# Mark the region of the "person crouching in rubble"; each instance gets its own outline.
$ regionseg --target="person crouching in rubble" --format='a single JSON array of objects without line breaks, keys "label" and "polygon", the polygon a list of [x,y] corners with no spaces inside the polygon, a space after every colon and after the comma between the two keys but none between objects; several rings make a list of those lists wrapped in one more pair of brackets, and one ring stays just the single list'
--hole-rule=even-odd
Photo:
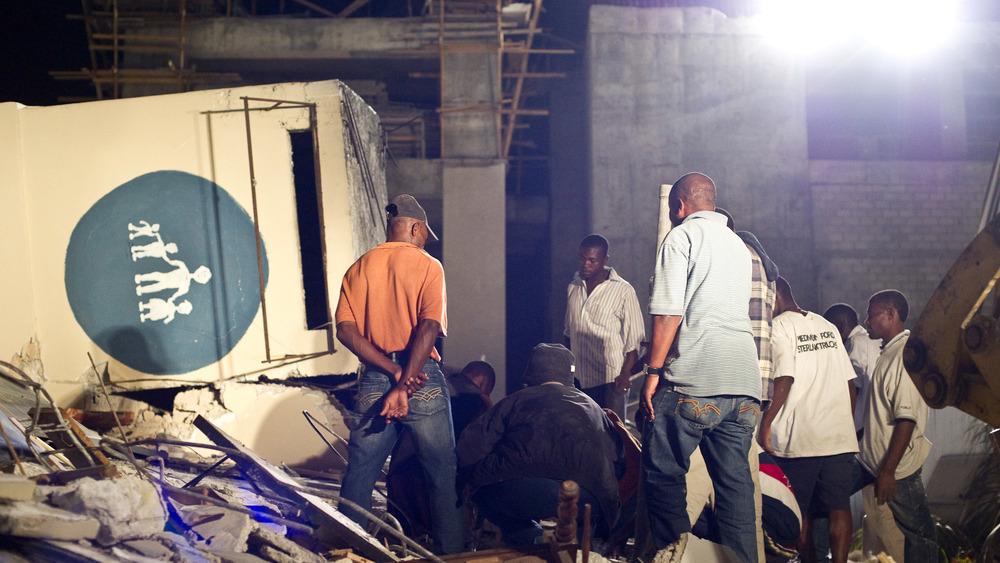
[{"label": "person crouching in rubble", "polygon": [[538,520],[556,517],[559,490],[564,480],[574,480],[580,487],[578,527],[581,532],[585,504],[590,503],[597,536],[605,536],[619,518],[620,504],[617,479],[624,473],[624,451],[613,424],[598,404],[573,386],[575,357],[560,344],[540,344],[532,350],[522,381],[526,388],[507,396],[467,427],[460,437],[457,448],[460,486],[470,485],[472,499],[483,515],[501,529],[505,546],[534,544],[543,534]]}]

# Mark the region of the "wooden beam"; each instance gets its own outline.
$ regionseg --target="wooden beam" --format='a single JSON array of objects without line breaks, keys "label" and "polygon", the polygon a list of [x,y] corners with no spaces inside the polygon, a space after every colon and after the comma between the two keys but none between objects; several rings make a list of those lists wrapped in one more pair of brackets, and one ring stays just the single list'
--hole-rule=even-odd
[{"label": "wooden beam", "polygon": [[505,53],[516,54],[554,54],[569,55],[577,53],[572,49],[534,49],[522,47],[504,47],[503,49]]},{"label": "wooden beam", "polygon": [[337,14],[333,13],[333,12],[315,4],[307,0],[292,0],[297,3],[317,12],[330,17],[337,17]]},{"label": "wooden beam", "polygon": [[369,3],[369,0],[355,0],[343,10],[334,17],[343,18],[348,16]]}]

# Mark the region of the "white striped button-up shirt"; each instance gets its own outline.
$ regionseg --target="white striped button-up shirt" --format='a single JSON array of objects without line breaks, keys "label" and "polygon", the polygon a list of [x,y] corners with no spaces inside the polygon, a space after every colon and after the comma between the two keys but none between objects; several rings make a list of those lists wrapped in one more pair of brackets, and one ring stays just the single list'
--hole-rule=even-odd
[{"label": "white striped button-up shirt", "polygon": [[608,280],[601,283],[588,295],[585,282],[577,273],[568,287],[564,334],[570,341],[570,349],[576,357],[577,365],[576,375],[582,388],[586,389],[610,383],[619,375],[627,353],[637,349],[645,334],[642,314],[634,288],[610,267]]}]

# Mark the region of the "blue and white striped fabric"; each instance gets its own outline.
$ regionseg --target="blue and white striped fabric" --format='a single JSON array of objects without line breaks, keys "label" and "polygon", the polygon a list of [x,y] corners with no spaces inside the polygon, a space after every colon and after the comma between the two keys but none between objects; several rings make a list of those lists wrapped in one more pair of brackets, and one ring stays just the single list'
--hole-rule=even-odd
[{"label": "blue and white striped fabric", "polygon": [[576,376],[579,380],[581,388],[586,389],[610,383],[620,374],[625,354],[638,348],[644,337],[644,324],[642,314],[634,288],[611,267],[608,279],[597,286],[588,297],[585,281],[577,273],[568,287],[564,335],[570,339],[570,349],[576,357],[577,365]]},{"label": "blue and white striped fabric", "polygon": [[676,340],[677,357],[669,364],[667,377],[679,392],[694,396],[741,395],[761,399],[761,374],[748,311],[751,294],[751,257],[745,243],[726,226],[726,217],[713,211],[699,211],[689,216],[666,236],[657,253],[649,311],[650,315],[673,315],[682,317]]}]

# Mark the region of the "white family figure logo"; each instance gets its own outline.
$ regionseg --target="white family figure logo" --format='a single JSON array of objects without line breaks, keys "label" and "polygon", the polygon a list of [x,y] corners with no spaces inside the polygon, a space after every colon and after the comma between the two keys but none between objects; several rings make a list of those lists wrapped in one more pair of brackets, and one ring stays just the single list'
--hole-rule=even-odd
[{"label": "white family figure logo", "polygon": [[213,277],[208,267],[201,265],[192,273],[185,262],[168,256],[178,252],[178,246],[174,243],[165,243],[159,233],[160,225],[143,220],[137,225],[128,223],[129,237],[130,242],[140,237],[156,239],[144,244],[132,244],[130,248],[132,261],[136,262],[140,259],[159,259],[174,269],[167,271],[156,270],[134,275],[137,296],[172,291],[168,298],[152,297],[147,301],[139,303],[140,321],[162,321],[165,325],[174,320],[176,314],[189,315],[194,308],[189,300],[176,301],[189,292],[192,280],[204,285]]}]

